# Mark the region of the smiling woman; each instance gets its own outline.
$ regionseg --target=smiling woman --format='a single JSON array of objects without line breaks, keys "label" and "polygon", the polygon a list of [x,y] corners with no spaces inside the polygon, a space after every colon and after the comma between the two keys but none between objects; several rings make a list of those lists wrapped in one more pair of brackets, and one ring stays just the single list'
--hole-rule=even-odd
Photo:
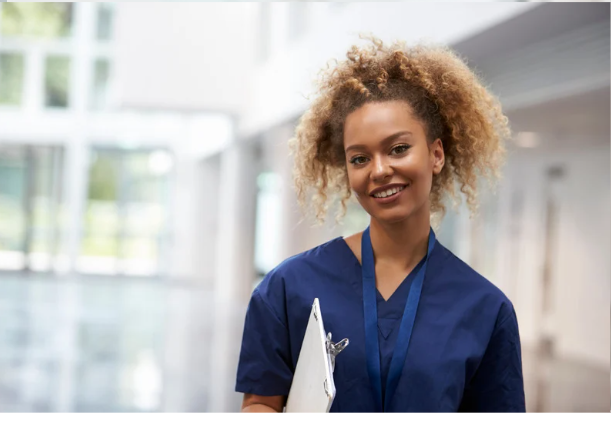
[{"label": "smiling woman", "polygon": [[374,39],[372,45],[366,48],[353,47],[348,53],[348,60],[322,72],[320,82],[320,95],[302,118],[291,145],[295,155],[295,178],[299,199],[303,206],[311,201],[317,218],[322,221],[332,200],[327,193],[340,194],[340,217],[352,192],[348,182],[348,170],[345,165],[344,135],[351,130],[345,127],[348,117],[365,104],[376,104],[391,101],[401,101],[409,107],[411,119],[422,125],[428,144],[438,139],[442,142],[447,165],[433,180],[431,192],[431,208],[433,212],[444,212],[443,196],[456,197],[455,189],[457,184],[466,197],[469,208],[474,212],[477,207],[477,175],[495,178],[504,155],[503,140],[510,136],[506,118],[502,113],[500,104],[485,88],[474,73],[447,47],[418,45],[410,48],[399,42],[387,48],[379,41]]},{"label": "smiling woman", "polygon": [[245,393],[243,404],[244,411],[281,411],[289,392],[313,299],[319,298],[326,330],[351,342],[337,359],[333,376],[337,393],[330,411],[445,411],[525,411],[519,331],[513,305],[502,292],[439,243],[431,226],[431,215],[444,212],[444,197],[454,197],[457,186],[473,212],[477,207],[477,181],[480,176],[495,178],[504,153],[503,140],[510,135],[500,105],[456,55],[445,47],[392,45],[388,48],[375,39],[370,47],[350,49],[347,60],[326,71],[320,82],[320,96],[302,118],[291,144],[295,157],[295,183],[300,203],[313,206],[317,220],[324,221],[330,204],[339,198],[341,217],[352,194],[371,218],[369,227],[353,236],[340,237],[284,261],[267,275],[253,293],[246,317],[235,390]]},{"label": "smiling woman", "polygon": [[398,100],[366,104],[348,115],[345,122],[344,141],[347,164],[347,172],[350,188],[355,194],[362,207],[374,218],[379,218],[391,223],[414,214],[416,210],[427,209],[433,177],[440,173],[444,164],[444,155],[443,146],[440,139],[436,138],[430,145],[427,141],[426,131],[420,121],[413,117],[412,109],[406,102]]}]

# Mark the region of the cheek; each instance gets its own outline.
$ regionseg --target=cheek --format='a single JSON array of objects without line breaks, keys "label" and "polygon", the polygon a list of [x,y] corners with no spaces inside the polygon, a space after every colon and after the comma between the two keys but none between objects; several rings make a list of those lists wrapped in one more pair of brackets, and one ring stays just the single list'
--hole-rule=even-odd
[{"label": "cheek", "polygon": [[415,157],[409,157],[399,160],[396,165],[396,169],[402,173],[405,177],[415,181],[421,181],[431,174],[430,167],[428,160],[419,156],[419,157],[413,156]]},{"label": "cheek", "polygon": [[430,163],[428,157],[422,157],[405,159],[397,169],[404,178],[410,181],[413,187],[412,192],[414,196],[418,195],[417,198],[424,197],[424,195],[429,193],[431,188],[433,171]]},{"label": "cheek", "polygon": [[366,187],[366,180],[364,179],[364,175],[362,171],[353,168],[351,169],[349,168],[347,173],[348,179],[348,183],[353,192],[358,193],[356,194],[363,192],[363,188]]}]

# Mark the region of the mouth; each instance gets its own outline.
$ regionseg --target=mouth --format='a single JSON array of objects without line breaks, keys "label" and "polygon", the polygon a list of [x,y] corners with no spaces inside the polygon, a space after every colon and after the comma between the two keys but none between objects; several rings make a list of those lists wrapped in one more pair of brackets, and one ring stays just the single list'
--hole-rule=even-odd
[{"label": "mouth", "polygon": [[370,194],[373,198],[381,202],[393,200],[406,188],[410,185],[394,185],[379,191],[375,191]]}]

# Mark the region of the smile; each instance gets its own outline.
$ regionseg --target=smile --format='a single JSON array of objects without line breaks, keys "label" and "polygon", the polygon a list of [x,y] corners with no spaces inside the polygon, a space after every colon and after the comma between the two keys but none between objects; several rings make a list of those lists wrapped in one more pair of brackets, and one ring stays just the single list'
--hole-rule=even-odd
[{"label": "smile", "polygon": [[373,194],[374,199],[375,198],[387,198],[400,192],[406,188],[408,186],[404,185],[399,185],[383,191],[381,191]]}]

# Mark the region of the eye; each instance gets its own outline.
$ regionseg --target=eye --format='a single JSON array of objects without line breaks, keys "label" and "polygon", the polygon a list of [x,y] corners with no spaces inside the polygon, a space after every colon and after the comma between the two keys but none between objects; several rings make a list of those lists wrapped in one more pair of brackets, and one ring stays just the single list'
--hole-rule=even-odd
[{"label": "eye", "polygon": [[364,164],[367,160],[368,159],[364,156],[355,156],[351,158],[349,162],[354,165],[359,165]]},{"label": "eye", "polygon": [[411,146],[410,146],[406,144],[396,145],[391,151],[391,154],[401,154],[407,151]]}]

